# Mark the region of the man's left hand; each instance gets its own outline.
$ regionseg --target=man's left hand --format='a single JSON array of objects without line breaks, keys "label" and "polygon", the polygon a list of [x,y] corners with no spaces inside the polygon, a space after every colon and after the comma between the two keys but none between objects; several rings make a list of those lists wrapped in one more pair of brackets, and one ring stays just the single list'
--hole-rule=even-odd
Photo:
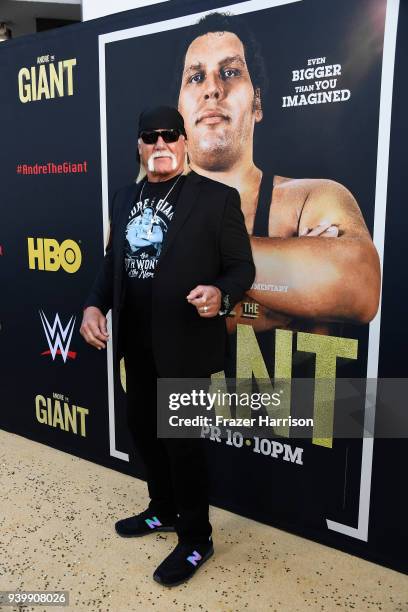
[{"label": "man's left hand", "polygon": [[217,287],[209,285],[199,285],[188,294],[187,299],[189,303],[195,306],[199,315],[204,318],[214,317],[218,314],[221,308],[221,291]]}]

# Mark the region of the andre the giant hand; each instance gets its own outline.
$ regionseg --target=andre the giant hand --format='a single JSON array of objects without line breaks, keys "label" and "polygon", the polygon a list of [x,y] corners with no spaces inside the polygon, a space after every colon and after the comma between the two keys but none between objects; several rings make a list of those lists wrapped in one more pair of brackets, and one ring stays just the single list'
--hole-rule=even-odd
[{"label": "andre the giant hand", "polygon": [[190,292],[187,297],[188,302],[194,306],[195,306],[199,315],[204,318],[214,317],[218,314],[221,308],[221,291],[217,287],[209,285],[199,285]]},{"label": "andre the giant hand", "polygon": [[106,347],[106,343],[109,337],[107,330],[106,318],[98,307],[88,306],[84,311],[80,332],[86,341],[88,343],[100,350]]}]

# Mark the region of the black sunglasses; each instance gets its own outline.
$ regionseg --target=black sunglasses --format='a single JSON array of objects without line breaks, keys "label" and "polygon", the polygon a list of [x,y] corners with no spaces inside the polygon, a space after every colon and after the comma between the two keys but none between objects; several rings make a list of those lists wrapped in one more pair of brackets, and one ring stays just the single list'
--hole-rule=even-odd
[{"label": "black sunglasses", "polygon": [[144,131],[140,133],[140,137],[145,144],[156,144],[158,140],[159,136],[161,136],[165,143],[171,143],[175,142],[179,139],[180,133],[178,129],[167,129],[169,130],[153,131]]}]

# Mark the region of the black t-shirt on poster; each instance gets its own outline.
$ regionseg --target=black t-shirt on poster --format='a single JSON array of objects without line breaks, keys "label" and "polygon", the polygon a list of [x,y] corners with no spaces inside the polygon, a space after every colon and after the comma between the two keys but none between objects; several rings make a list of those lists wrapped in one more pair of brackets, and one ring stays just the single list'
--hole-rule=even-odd
[{"label": "black t-shirt on poster", "polygon": [[126,291],[125,296],[124,314],[125,322],[125,342],[127,349],[137,350],[138,347],[151,348],[151,313],[152,283],[156,266],[160,256],[166,237],[168,229],[173,218],[178,197],[185,178],[182,174],[161,182],[148,182],[145,178],[138,200],[131,209],[126,228],[124,258]]}]

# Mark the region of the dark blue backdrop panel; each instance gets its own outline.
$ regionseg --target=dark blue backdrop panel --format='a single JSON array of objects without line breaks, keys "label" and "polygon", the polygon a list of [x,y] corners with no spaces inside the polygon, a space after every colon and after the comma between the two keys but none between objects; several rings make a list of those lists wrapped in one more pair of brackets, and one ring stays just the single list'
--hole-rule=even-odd
[{"label": "dark blue backdrop panel", "polygon": [[[87,347],[79,334],[83,302],[102,259],[103,246],[98,35],[224,6],[228,2],[173,1],[10,42],[0,46],[0,125],[5,146],[1,150],[0,180],[2,185],[0,278],[2,287],[0,349],[2,377],[0,427],[118,470],[143,477],[143,470],[126,428],[123,406],[125,396],[117,379],[115,383],[115,428],[109,417],[106,353]],[[282,176],[329,178],[344,184],[356,197],[369,230],[373,232],[382,51],[385,1],[379,0],[376,29],[370,28],[371,2],[352,0],[332,2],[329,15],[324,0],[303,1],[245,15],[246,22],[255,33],[265,59],[269,84],[263,95],[263,121],[255,130],[254,158],[259,167]],[[311,444],[310,440],[291,441],[304,448],[302,465],[275,461],[246,447],[238,448],[208,442],[212,503],[406,572],[407,529],[403,520],[403,489],[397,467],[404,460],[405,441],[375,441],[368,542],[362,541],[327,529],[326,518],[356,527],[359,509],[361,441],[336,440],[331,450]],[[136,128],[139,111],[150,103],[175,103],[175,54],[188,27],[106,44],[106,119],[109,195],[136,177]],[[406,285],[400,269],[407,243],[403,235],[404,198],[403,165],[406,128],[407,7],[402,5],[398,30],[385,251],[379,376],[406,376],[404,313]],[[344,67],[341,85],[353,92],[349,103],[318,105],[293,109],[282,109],[282,96],[292,93],[291,71],[322,55]],[[54,55],[56,62],[73,58],[73,95],[22,103],[19,98],[18,75],[20,68],[38,66],[39,56]],[[77,271],[70,273],[61,266],[57,271],[29,267],[28,238],[39,239],[76,242],[83,260]],[[359,357],[354,363],[340,363],[339,376],[365,377],[367,362],[368,326],[346,326],[341,335],[359,340]],[[51,355],[40,310],[53,328],[57,314],[63,331],[74,316],[75,320],[68,356]],[[87,161],[86,173],[31,175],[17,174],[19,164],[61,164]],[[129,462],[109,454],[114,433],[117,447],[130,456]],[[374,32],[369,52],[360,44],[368,32]],[[266,360],[270,349],[268,339],[260,341]],[[64,413],[69,413],[75,422],[75,430]],[[50,345],[55,347],[55,332]]]}]

